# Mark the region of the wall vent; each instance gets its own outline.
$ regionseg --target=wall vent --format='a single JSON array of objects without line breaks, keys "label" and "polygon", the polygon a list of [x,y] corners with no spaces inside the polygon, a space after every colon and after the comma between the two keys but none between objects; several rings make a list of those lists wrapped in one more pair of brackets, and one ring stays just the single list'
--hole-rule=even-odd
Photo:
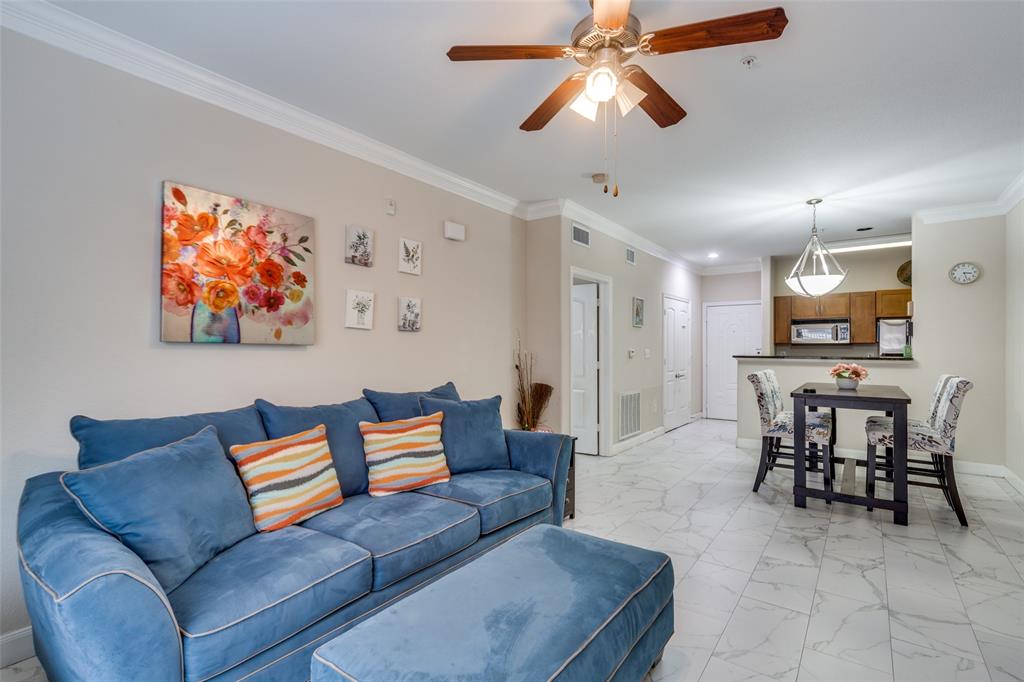
[{"label": "wall vent", "polygon": [[626,247],[626,263],[632,265],[636,265],[636,251],[632,248]]},{"label": "wall vent", "polygon": [[620,393],[619,420],[619,440],[623,440],[630,437],[637,435],[641,432],[641,395],[639,391]]},{"label": "wall vent", "polygon": [[577,224],[573,223],[572,226],[572,239],[573,243],[589,248],[591,235],[589,230]]}]

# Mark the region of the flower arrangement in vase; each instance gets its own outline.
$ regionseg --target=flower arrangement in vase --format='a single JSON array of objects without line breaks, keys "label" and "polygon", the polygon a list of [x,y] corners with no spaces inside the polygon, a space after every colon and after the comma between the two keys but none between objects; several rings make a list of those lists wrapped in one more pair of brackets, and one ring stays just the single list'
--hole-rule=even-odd
[{"label": "flower arrangement in vase", "polygon": [[838,389],[856,390],[860,381],[867,380],[869,372],[866,368],[855,363],[838,363],[830,369],[830,376],[835,378]]}]

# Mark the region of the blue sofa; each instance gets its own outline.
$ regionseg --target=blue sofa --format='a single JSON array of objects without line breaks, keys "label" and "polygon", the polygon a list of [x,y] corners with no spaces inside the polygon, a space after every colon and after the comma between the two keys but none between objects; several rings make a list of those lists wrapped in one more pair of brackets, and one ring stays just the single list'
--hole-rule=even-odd
[{"label": "blue sofa", "polygon": [[36,653],[51,680],[308,680],[313,650],[388,605],[539,523],[561,525],[572,439],[559,434],[504,431],[509,466],[453,474],[451,482],[385,497],[367,495],[361,447],[352,420],[378,418],[365,398],[340,405],[311,408],[281,408],[265,403],[226,412],[151,420],[96,421],[76,417],[71,428],[80,443],[79,466],[83,469],[117,460],[144,449],[172,442],[213,423],[224,446],[264,439],[309,420],[325,423],[345,502],[296,526],[268,533],[253,533],[214,557],[173,590],[165,591],[147,564],[119,540],[90,521],[61,483],[59,471],[28,479],[19,505],[18,536],[21,578],[33,630]]}]

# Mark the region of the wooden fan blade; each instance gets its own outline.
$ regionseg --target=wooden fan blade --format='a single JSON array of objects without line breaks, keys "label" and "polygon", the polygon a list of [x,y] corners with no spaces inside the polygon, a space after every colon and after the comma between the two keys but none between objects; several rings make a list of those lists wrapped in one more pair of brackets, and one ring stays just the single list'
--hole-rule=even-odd
[{"label": "wooden fan blade", "polygon": [[452,47],[446,54],[451,61],[502,60],[537,59],[559,59],[571,57],[573,53],[573,48],[549,45],[485,45],[479,46],[461,45]]},{"label": "wooden fan blade", "polygon": [[781,36],[788,22],[785,12],[781,7],[769,9],[655,31],[642,37],[641,51],[650,54],[662,54],[721,46],[777,39]]},{"label": "wooden fan blade", "polygon": [[593,0],[594,18],[594,22],[599,28],[612,31],[620,29],[626,26],[629,16],[630,0]]},{"label": "wooden fan blade", "polygon": [[648,73],[638,66],[631,66],[625,72],[625,78],[647,94],[638,104],[659,127],[665,128],[677,123],[686,116],[686,112]]},{"label": "wooden fan blade", "polygon": [[534,131],[542,129],[560,110],[575,99],[583,90],[585,86],[585,80],[583,72],[572,75],[560,84],[522,124],[520,128],[525,131]]}]

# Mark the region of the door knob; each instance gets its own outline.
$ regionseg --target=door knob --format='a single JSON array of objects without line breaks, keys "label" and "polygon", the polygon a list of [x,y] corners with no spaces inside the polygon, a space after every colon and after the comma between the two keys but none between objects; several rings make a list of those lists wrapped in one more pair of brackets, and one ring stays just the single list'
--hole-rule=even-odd
[{"label": "door knob", "polygon": [[675,373],[675,378],[681,378],[685,377],[685,372]]}]

